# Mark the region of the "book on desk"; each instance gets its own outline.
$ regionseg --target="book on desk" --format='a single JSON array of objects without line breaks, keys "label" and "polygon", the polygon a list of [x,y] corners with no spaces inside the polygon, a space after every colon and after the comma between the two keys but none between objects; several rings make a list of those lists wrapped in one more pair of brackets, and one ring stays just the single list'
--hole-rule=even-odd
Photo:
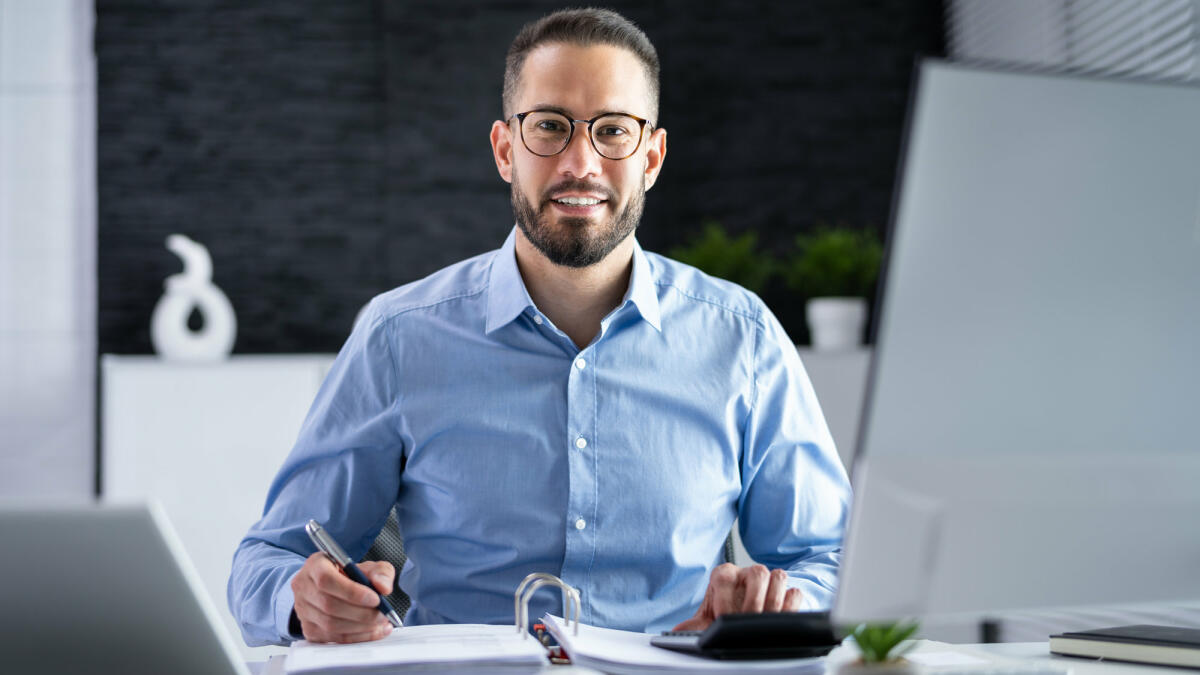
[{"label": "book on desk", "polygon": [[1200,629],[1150,625],[1131,625],[1125,626],[1065,633],[1049,636],[1050,651],[1054,654],[1166,665],[1200,668]]}]

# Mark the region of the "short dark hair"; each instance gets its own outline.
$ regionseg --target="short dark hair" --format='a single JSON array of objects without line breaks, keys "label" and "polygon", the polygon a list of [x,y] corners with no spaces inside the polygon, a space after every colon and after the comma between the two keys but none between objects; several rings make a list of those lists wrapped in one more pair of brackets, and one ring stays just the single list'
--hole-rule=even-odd
[{"label": "short dark hair", "polygon": [[659,62],[656,50],[643,31],[623,16],[611,10],[595,8],[574,8],[556,11],[524,26],[512,42],[507,53],[503,87],[502,102],[506,118],[517,112],[512,110],[522,68],[528,54],[535,48],[548,43],[561,43],[581,46],[610,45],[627,49],[640,60],[644,68],[650,92],[650,121],[657,122],[659,95]]}]

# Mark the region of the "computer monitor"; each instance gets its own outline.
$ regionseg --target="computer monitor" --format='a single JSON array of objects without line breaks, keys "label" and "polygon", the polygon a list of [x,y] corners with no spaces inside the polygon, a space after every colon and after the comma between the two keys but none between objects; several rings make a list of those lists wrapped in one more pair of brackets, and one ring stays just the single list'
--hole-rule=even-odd
[{"label": "computer monitor", "polygon": [[880,296],[875,350],[852,475],[855,491],[834,615],[840,622],[918,617],[982,617],[1003,610],[1200,599],[1200,88],[1192,85],[991,70],[932,61],[919,65]]}]

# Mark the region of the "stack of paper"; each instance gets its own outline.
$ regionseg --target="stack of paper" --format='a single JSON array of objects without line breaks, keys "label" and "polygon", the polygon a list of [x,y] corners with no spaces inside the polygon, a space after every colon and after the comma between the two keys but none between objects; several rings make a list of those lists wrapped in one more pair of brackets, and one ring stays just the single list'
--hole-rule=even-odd
[{"label": "stack of paper", "polygon": [[423,668],[453,663],[456,672],[499,672],[534,669],[548,664],[545,648],[531,637],[524,638],[510,625],[457,624],[404,627],[396,629],[387,637],[373,642],[350,644],[324,644],[299,641],[291,645],[286,662],[286,672],[291,673],[324,673],[375,670],[400,670],[406,667]]},{"label": "stack of paper", "polygon": [[574,625],[568,628],[560,617],[546,615],[542,620],[571,658],[573,664],[592,668],[617,675],[650,672],[702,673],[713,671],[760,673],[788,673],[799,675],[822,673],[825,668],[825,658],[720,661],[661,649],[650,644],[651,634],[631,632],[580,625],[578,635],[574,631]]}]

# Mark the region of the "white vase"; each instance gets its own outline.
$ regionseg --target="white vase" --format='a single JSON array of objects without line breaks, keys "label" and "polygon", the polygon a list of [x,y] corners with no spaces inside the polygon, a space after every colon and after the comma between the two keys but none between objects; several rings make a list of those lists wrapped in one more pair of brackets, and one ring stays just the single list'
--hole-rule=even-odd
[{"label": "white vase", "polygon": [[[223,360],[231,352],[236,336],[236,319],[231,304],[223,292],[211,282],[212,268],[211,257],[205,247],[183,235],[174,234],[167,237],[167,248],[183,259],[184,272],[168,277],[165,281],[166,292],[155,306],[151,321],[151,338],[156,352],[167,360],[199,362]],[[204,326],[198,331],[192,331],[187,324],[189,316],[194,308],[201,316]]]},{"label": "white vase", "polygon": [[812,298],[806,304],[806,316],[812,339],[813,348],[818,351],[838,351],[855,349],[862,344],[863,334],[867,313],[866,301],[862,298],[839,297]]}]

